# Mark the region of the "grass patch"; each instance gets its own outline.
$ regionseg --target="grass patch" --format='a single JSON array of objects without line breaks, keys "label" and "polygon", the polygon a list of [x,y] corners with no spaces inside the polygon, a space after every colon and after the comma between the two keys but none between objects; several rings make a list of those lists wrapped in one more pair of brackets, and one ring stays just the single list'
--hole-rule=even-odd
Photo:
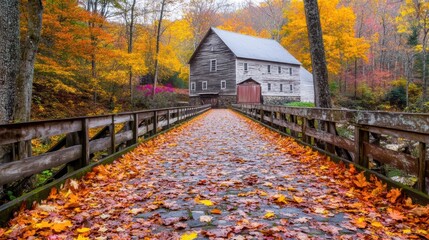
[{"label": "grass patch", "polygon": [[284,106],[291,107],[306,107],[308,108],[315,107],[314,103],[308,102],[288,102],[290,103],[285,103]]}]

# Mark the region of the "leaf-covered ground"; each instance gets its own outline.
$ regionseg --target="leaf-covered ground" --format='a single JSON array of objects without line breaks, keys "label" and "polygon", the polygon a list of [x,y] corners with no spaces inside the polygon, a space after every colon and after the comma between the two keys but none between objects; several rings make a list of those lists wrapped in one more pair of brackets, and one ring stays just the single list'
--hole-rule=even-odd
[{"label": "leaf-covered ground", "polygon": [[25,238],[74,239],[242,239],[322,239],[326,238],[345,239],[391,239],[428,238],[429,220],[429,207],[416,206],[398,190],[387,191],[385,186],[374,177],[368,182],[355,169],[336,164],[308,148],[302,147],[289,138],[282,137],[229,110],[212,110],[174,130],[142,145],[111,165],[97,167],[82,180],[69,182],[60,192],[52,191],[49,199],[31,210],[23,210],[10,222],[8,227],[0,230],[0,238],[8,239]]}]

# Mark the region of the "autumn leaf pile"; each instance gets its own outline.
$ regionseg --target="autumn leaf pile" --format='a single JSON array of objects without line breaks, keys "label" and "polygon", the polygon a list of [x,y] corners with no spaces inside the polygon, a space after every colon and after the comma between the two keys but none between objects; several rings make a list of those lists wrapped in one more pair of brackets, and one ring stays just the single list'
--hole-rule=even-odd
[{"label": "autumn leaf pile", "polygon": [[48,199],[30,210],[22,210],[11,220],[6,228],[0,229],[0,239],[36,238],[59,239],[261,239],[312,239],[331,238],[354,239],[422,239],[429,237],[429,207],[416,205],[398,189],[387,190],[385,185],[373,176],[369,181],[353,167],[335,163],[309,148],[301,146],[290,138],[283,137],[229,110],[212,110],[174,130],[146,143],[109,165],[97,166],[81,180],[69,180],[59,192],[53,189]]}]

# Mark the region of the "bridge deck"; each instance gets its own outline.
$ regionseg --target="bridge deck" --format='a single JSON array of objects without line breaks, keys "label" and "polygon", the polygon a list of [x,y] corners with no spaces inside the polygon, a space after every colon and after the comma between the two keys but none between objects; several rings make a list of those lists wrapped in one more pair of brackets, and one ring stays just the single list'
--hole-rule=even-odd
[{"label": "bridge deck", "polygon": [[286,239],[327,238],[333,237],[354,238],[377,235],[387,238],[419,236],[428,236],[429,220],[429,207],[415,206],[394,191],[388,192],[379,181],[365,182],[356,171],[330,162],[324,157],[258,125],[229,110],[212,110],[188,123],[141,146],[112,165],[97,167],[82,180],[70,182],[64,191],[52,193],[48,201],[32,210],[23,211],[9,223],[11,228],[0,229],[0,237],[47,236],[53,235],[96,238],[101,237],[125,239],[134,238],[174,239],[187,236],[190,240],[197,235],[199,239],[215,238],[256,239],[275,237]]}]

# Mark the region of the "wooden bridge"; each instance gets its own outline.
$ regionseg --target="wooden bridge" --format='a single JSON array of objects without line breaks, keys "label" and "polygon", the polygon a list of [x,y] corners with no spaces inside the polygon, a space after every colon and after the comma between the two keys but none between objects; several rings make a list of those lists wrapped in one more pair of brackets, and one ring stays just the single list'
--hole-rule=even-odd
[{"label": "wooden bridge", "polygon": [[[283,135],[291,136],[302,146],[308,146],[334,160],[352,164],[369,178],[373,174],[393,188],[399,188],[416,203],[427,204],[429,200],[427,193],[427,184],[429,173],[427,150],[429,142],[429,114],[419,114],[357,111],[333,109],[298,108],[258,105],[232,105],[236,113],[223,110],[210,110],[210,116],[195,121],[190,130],[180,130],[183,137],[175,136],[177,142],[161,142],[155,156],[162,156],[159,167],[157,160],[145,160],[145,164],[165,169],[169,174],[155,173],[153,168],[146,176],[149,189],[155,189],[152,174],[160,175],[159,182],[176,182],[162,193],[167,195],[185,188],[179,183],[190,184],[190,188],[175,195],[188,210],[183,210],[174,203],[160,195],[147,207],[135,206],[128,211],[135,213],[143,212],[142,218],[157,225],[157,231],[134,236],[147,236],[170,239],[179,235],[162,235],[167,231],[176,230],[180,232],[196,229],[208,238],[217,236],[228,238],[241,231],[229,229],[226,235],[210,232],[213,225],[204,225],[214,218],[209,216],[238,210],[222,203],[232,197],[257,197],[263,199],[258,208],[267,211],[257,218],[287,227],[286,222],[274,216],[296,216],[295,225],[305,224],[310,219],[318,219],[309,212],[331,217],[336,228],[347,229],[339,223],[346,220],[330,216],[327,212],[335,211],[319,207],[319,195],[313,197],[318,201],[306,204],[305,198],[312,184],[306,180],[289,180],[300,175],[309,181],[326,181],[318,174],[310,176],[297,168],[309,163],[305,160],[292,160],[301,159],[297,153],[319,159],[308,166],[308,171],[317,163],[316,171],[328,174],[330,167],[340,174],[357,174],[352,170],[347,170],[330,165],[305,148],[289,142],[286,147],[278,143]],[[0,164],[0,186],[23,180],[45,170],[55,169],[54,174],[45,185],[5,204],[0,207],[0,219],[3,224],[7,222],[23,203],[30,209],[33,202],[47,198],[53,187],[59,188],[68,178],[79,178],[102,164],[110,163],[147,141],[210,109],[209,105],[205,106],[160,109],[100,116],[0,125],[0,146],[12,147],[11,162]],[[60,140],[44,153],[34,156],[22,157],[21,142],[61,135]],[[417,180],[411,187],[391,180],[385,174],[384,165],[399,170]],[[237,212],[247,221],[231,223],[251,230],[263,225],[252,225],[250,213]],[[401,150],[387,149],[386,142],[391,138],[406,142],[409,147]],[[259,123],[249,128],[242,120],[237,118],[237,112]],[[329,184],[318,190],[323,198],[337,190],[327,189],[335,186]],[[224,231],[223,223],[238,219],[221,215],[222,219],[214,225]],[[210,207],[214,202],[223,207],[211,209],[196,207],[188,201],[194,198],[195,203]],[[253,209],[254,200],[247,199],[245,204],[236,199],[232,204],[242,204]],[[219,165],[218,175],[226,175],[219,179],[207,176]],[[267,134],[264,129],[270,129],[281,135],[270,132],[262,141],[256,134]],[[287,153],[287,161],[279,165],[277,156]],[[322,226],[316,229],[335,237],[338,231],[329,232]],[[154,191],[145,190],[143,199],[150,200]],[[128,166],[126,173],[136,177],[135,168]],[[269,178],[280,182],[287,181],[274,188]],[[270,228],[270,237],[284,231]],[[377,223],[368,219],[367,223],[377,230]],[[290,195],[270,193],[274,191],[289,191]],[[195,196],[195,190],[207,186],[210,190],[205,189]],[[366,234],[359,226],[353,234]],[[271,173],[265,169],[268,165],[277,167]],[[272,208],[266,201],[270,202],[281,207]],[[416,222],[416,229],[427,225]],[[230,167],[238,171],[232,177]],[[295,204],[293,208],[284,206],[290,202]],[[361,203],[353,202],[357,208],[362,208]],[[222,196],[216,198],[216,192],[224,192]],[[290,237],[296,237],[300,234],[298,230]],[[357,182],[357,189],[366,184]],[[47,231],[47,229],[39,228],[33,231]],[[352,195],[349,191],[343,198],[347,198]],[[194,223],[202,216],[206,216],[198,223]],[[259,131],[253,129],[263,124]],[[176,224],[186,220],[186,225]],[[182,197],[190,193],[193,197]],[[97,170],[100,175],[106,171]],[[177,170],[184,171],[179,176]],[[394,206],[382,205],[390,209]],[[214,201],[207,200],[211,195]],[[144,215],[147,210],[151,215]],[[212,190],[217,187],[222,190]],[[233,190],[223,188],[238,188]]]}]

